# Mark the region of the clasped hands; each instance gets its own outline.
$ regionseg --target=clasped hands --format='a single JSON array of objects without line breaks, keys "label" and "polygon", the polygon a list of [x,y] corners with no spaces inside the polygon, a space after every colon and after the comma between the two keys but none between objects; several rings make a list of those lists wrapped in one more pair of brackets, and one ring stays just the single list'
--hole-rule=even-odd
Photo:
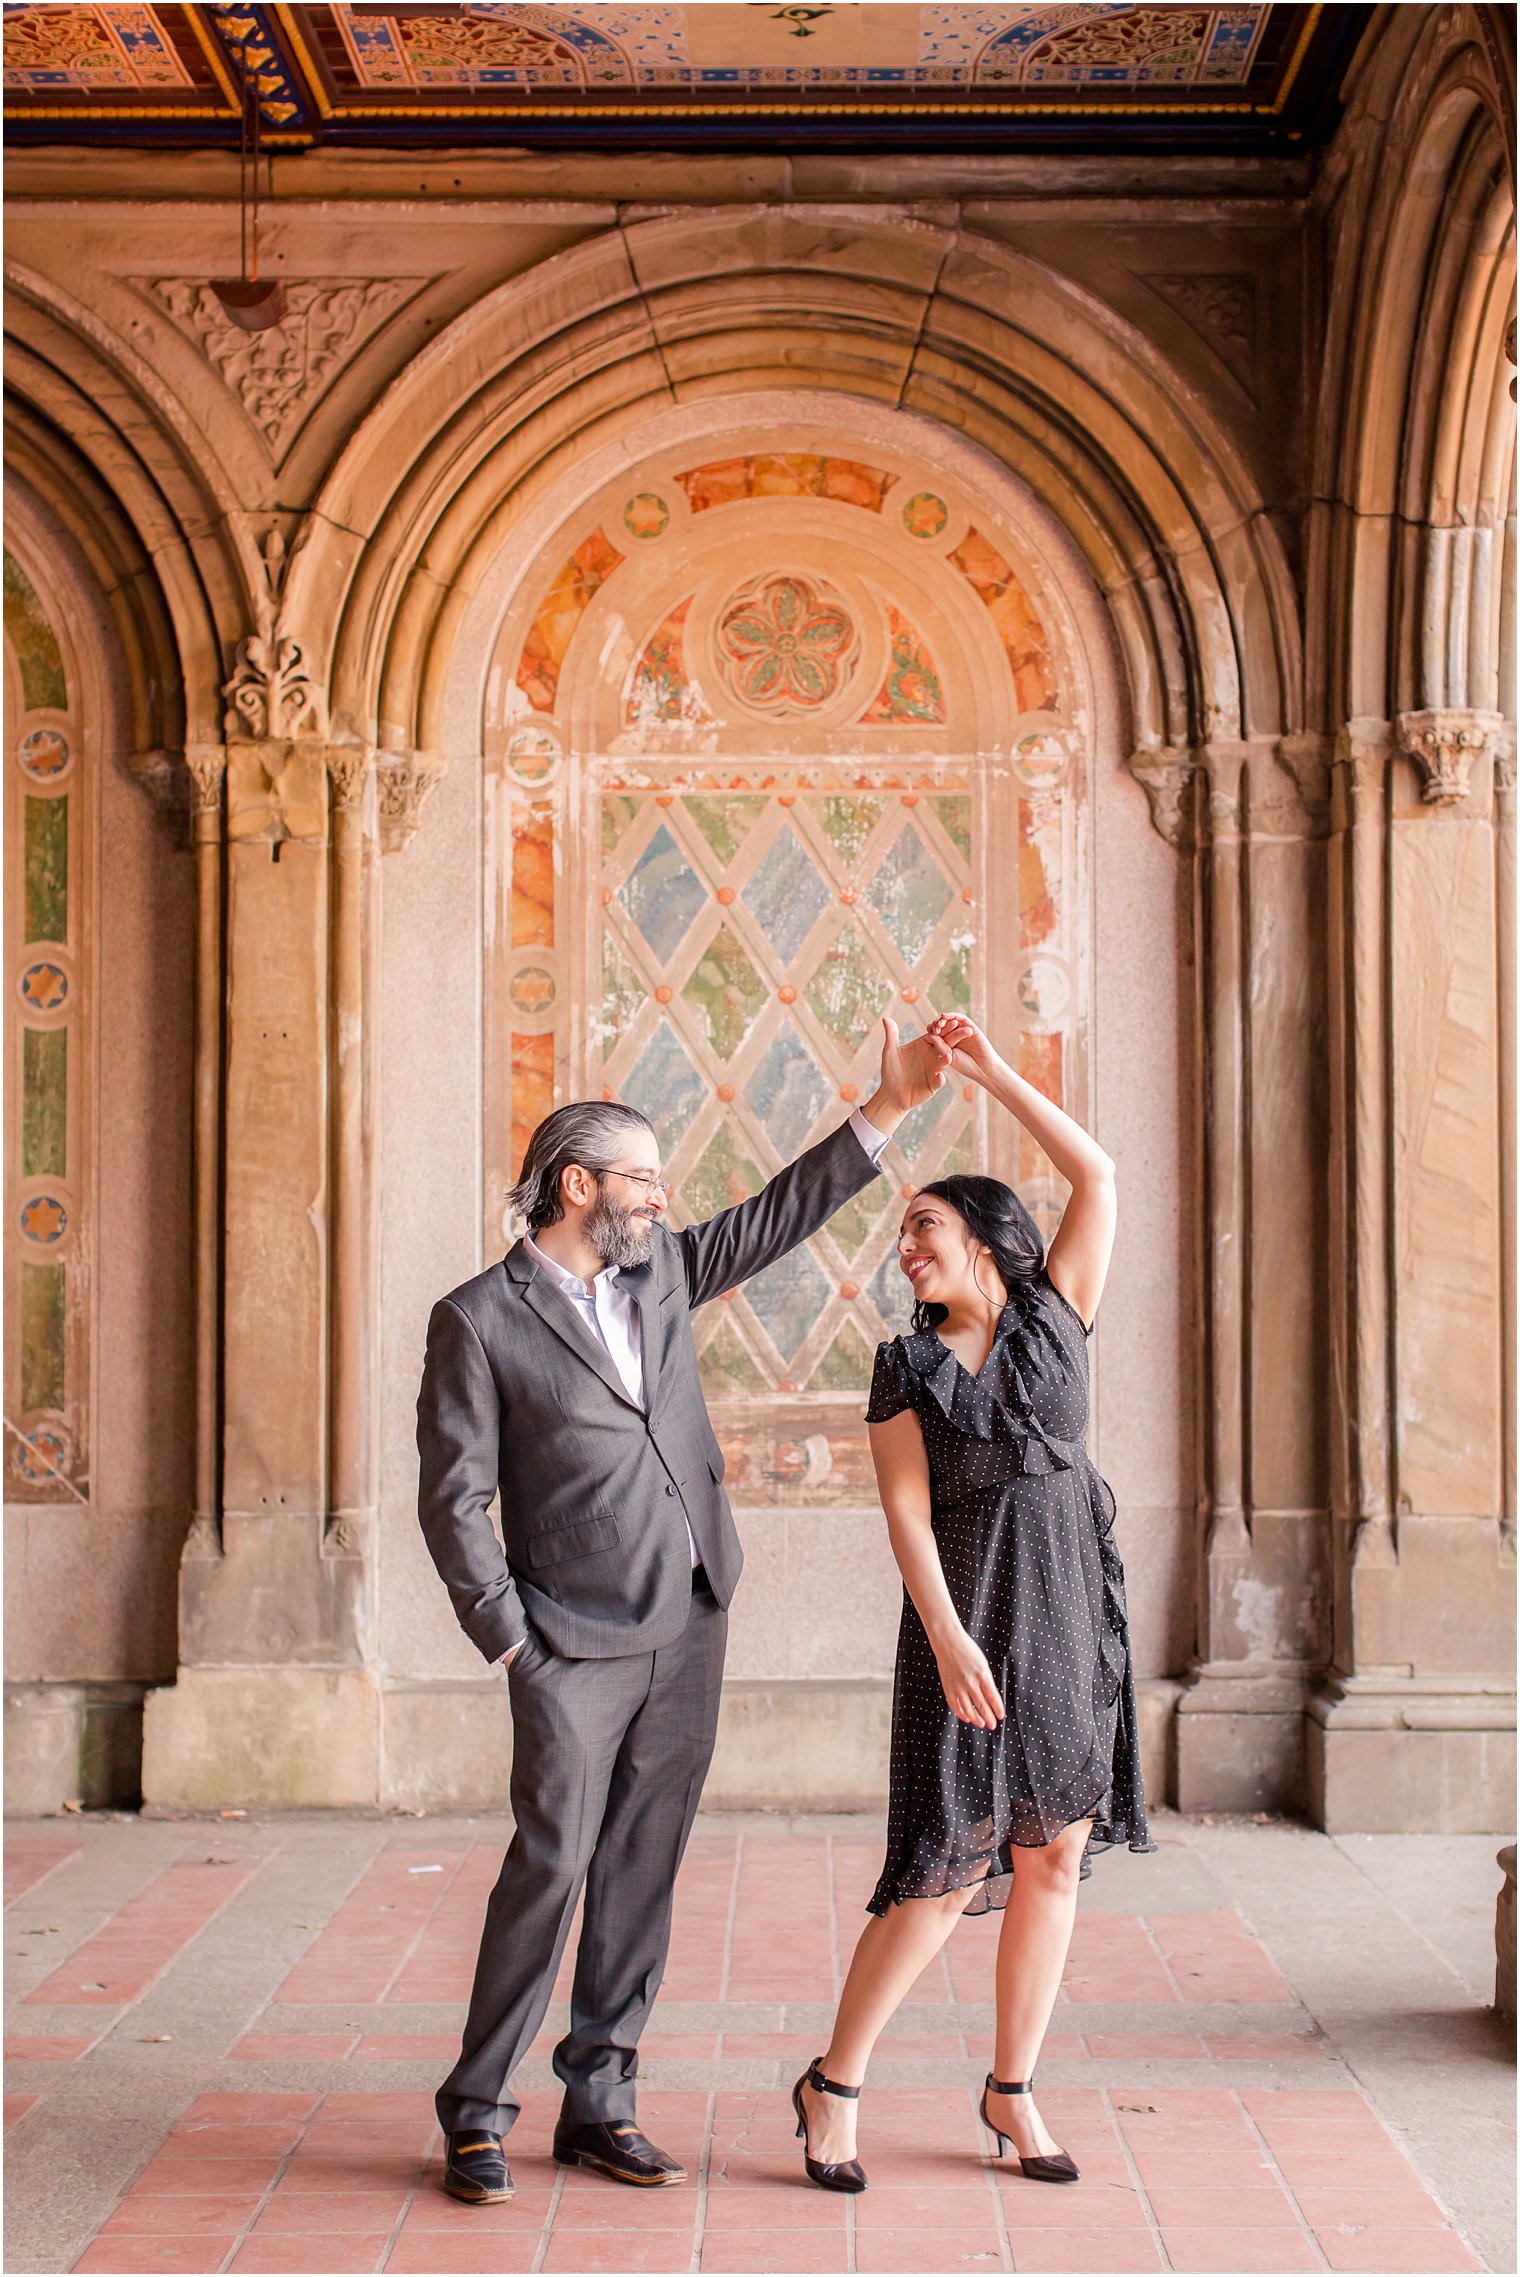
[{"label": "clasped hands", "polygon": [[884,1036],[879,1087],[862,1111],[875,1126],[886,1131],[939,1090],[952,1072],[986,1084],[997,1056],[978,1026],[961,1014],[936,1016],[924,1033],[905,1044],[901,1041],[897,1022],[889,1015],[882,1016]]}]

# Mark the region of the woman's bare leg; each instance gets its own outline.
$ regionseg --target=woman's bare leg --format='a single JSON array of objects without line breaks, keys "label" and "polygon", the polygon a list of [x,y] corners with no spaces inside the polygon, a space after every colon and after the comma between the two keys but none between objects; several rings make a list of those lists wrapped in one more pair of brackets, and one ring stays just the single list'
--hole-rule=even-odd
[{"label": "woman's bare leg", "polygon": [[[861,2085],[877,2038],[923,1971],[940,1951],[978,1886],[974,1883],[939,1898],[907,1899],[867,1921],[850,1963],[829,2046],[819,2062],[823,2075],[844,2085]],[[810,2156],[827,2163],[839,2163],[856,2156],[856,2103],[803,2088],[803,2101],[808,2123]]]},{"label": "woman's bare leg", "polygon": [[[1031,2079],[1043,2043],[1068,1954],[1075,1918],[1081,1861],[1091,1827],[1086,1819],[1068,1827],[1043,1848],[1019,1849],[1014,1854],[1014,1874],[1000,1930],[996,1972],[996,2024],[994,2077],[1012,2082]],[[988,2096],[988,2111],[994,2123],[1022,2152],[1047,2156],[1060,2148],[1041,2121],[1032,2096]]]}]

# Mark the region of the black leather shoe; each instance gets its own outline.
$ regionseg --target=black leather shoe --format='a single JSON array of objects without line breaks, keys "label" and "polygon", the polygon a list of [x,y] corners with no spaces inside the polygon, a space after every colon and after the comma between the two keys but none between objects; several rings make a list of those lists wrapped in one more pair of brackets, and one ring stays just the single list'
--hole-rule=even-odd
[{"label": "black leather shoe", "polygon": [[501,2136],[483,2131],[448,2134],[443,2188],[457,2199],[468,2203],[493,2204],[511,2200],[515,2189],[504,2156]]},{"label": "black leather shoe", "polygon": [[631,2122],[571,2122],[562,2120],[555,2129],[552,2154],[560,2165],[590,2167],[621,2183],[642,2187],[662,2187],[686,2181],[687,2171],[667,2154],[655,2147]]},{"label": "black leather shoe", "polygon": [[1010,2096],[1032,2094],[1034,2081],[1014,2082],[997,2081],[989,2072],[980,2103],[980,2116],[983,2123],[997,2138],[1000,2154],[1004,2156],[1012,2146],[1019,2161],[1018,2171],[1030,2179],[1052,2183],[1072,2183],[1080,2180],[1080,2171],[1068,2153],[1063,2150],[1049,2155],[1025,2154],[1017,2150],[989,2116],[987,2099],[990,2092]]},{"label": "black leather shoe", "polygon": [[802,2099],[803,2086],[810,2086],[817,2094],[831,2094],[842,2099],[857,2100],[861,2091],[858,2086],[844,2085],[830,2080],[821,2072],[820,2059],[814,2059],[803,2076],[794,2085],[791,2099],[797,2119],[797,2137],[805,2143],[804,2165],[808,2178],[822,2189],[856,2195],[868,2187],[867,2175],[857,2160],[830,2163],[814,2160],[810,2153],[805,2110]]}]

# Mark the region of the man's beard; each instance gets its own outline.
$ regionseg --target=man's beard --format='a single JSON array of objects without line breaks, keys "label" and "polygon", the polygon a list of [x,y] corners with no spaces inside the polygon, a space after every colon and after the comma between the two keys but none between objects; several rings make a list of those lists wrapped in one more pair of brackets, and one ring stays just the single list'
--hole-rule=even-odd
[{"label": "man's beard", "polygon": [[652,1245],[652,1229],[648,1222],[636,1218],[602,1189],[583,1223],[583,1233],[590,1246],[607,1266],[627,1268],[648,1262]]}]

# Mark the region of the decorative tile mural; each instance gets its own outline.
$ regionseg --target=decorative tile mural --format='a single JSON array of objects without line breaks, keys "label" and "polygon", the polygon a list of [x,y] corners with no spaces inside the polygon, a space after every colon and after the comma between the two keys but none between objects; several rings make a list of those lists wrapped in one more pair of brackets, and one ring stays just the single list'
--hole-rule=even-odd
[{"label": "decorative tile mural", "polygon": [[945,712],[939,677],[921,637],[899,610],[889,604],[886,612],[891,636],[891,659],[886,680],[872,705],[863,716],[862,725],[889,724],[897,722],[943,724]]},{"label": "decorative tile mural", "polygon": [[1267,6],[1201,7],[1071,4],[988,7],[950,3],[874,10],[866,39],[850,21],[863,11],[835,5],[744,12],[731,7],[499,5],[383,9],[337,6],[331,9],[358,85],[376,92],[439,88],[623,90],[690,87],[715,90],[820,85],[938,88],[983,85],[1230,85],[1247,78],[1270,10]]},{"label": "decorative tile mural", "polygon": [[4,44],[5,83],[8,89],[180,89],[192,83],[154,7],[116,4],[108,6],[60,5],[5,9]]},{"label": "decorative tile mural", "polygon": [[[943,482],[843,455],[778,448],[653,471],[609,498],[554,574],[529,577],[502,684],[517,691],[501,729],[504,868],[494,937],[504,946],[487,1080],[509,1098],[490,1193],[503,1197],[533,1124],[554,1100],[597,1092],[639,1105],[659,1132],[677,1222],[697,1220],[745,1198],[871,1092],[885,1011],[912,1035],[939,1011],[997,1012],[1000,1040],[1051,1097],[1071,1094],[1083,1012],[1077,970],[1080,743],[1055,644],[1006,539]],[[894,1257],[903,1196],[930,1177],[987,1161],[980,1094],[954,1080],[904,1122],[887,1151],[886,1173],[803,1249],[698,1316],[697,1345],[710,1392],[841,1398],[864,1390],[876,1342],[905,1324],[911,1299]],[[1048,1224],[1055,1197],[1044,1158],[1010,1138],[1028,1200]],[[830,553],[829,513],[849,551]]]},{"label": "decorative tile mural", "polygon": [[547,712],[554,709],[561,665],[581,616],[605,580],[624,558],[599,528],[583,540],[556,575],[542,598],[518,663],[516,682],[534,709]]},{"label": "decorative tile mural", "polygon": [[262,1],[17,0],[3,11],[8,135],[15,140],[105,142],[123,120],[142,144],[237,147],[239,75],[251,70],[270,147],[498,144],[502,134],[604,147],[638,146],[651,133],[702,145],[727,126],[790,148],[803,113],[818,134],[869,121],[873,147],[942,148],[943,121],[995,150],[1016,120],[1027,139],[1061,136],[1074,119],[1113,150],[1142,151],[1157,127],[1224,130],[1244,153],[1290,152],[1323,139],[1333,122],[1332,93],[1360,37],[1365,10],[1286,0],[1223,7],[1095,0],[986,7],[973,0],[862,5],[856,0],[810,0],[810,5],[575,5],[566,0],[303,1],[298,7]]},{"label": "decorative tile mural", "polygon": [[6,1190],[8,1217],[6,1363],[6,1494],[12,1501],[74,1501],[87,1495],[88,1267],[85,1166],[88,1036],[79,976],[84,939],[83,848],[87,789],[76,762],[78,738],[61,644],[43,601],[17,559],[4,552],[4,611],[8,666],[21,690],[22,714],[7,721],[6,839],[8,956]]},{"label": "decorative tile mural", "polygon": [[825,498],[879,513],[885,493],[895,478],[884,471],[844,457],[796,453],[752,454],[706,463],[677,476],[694,513],[747,498]]}]

